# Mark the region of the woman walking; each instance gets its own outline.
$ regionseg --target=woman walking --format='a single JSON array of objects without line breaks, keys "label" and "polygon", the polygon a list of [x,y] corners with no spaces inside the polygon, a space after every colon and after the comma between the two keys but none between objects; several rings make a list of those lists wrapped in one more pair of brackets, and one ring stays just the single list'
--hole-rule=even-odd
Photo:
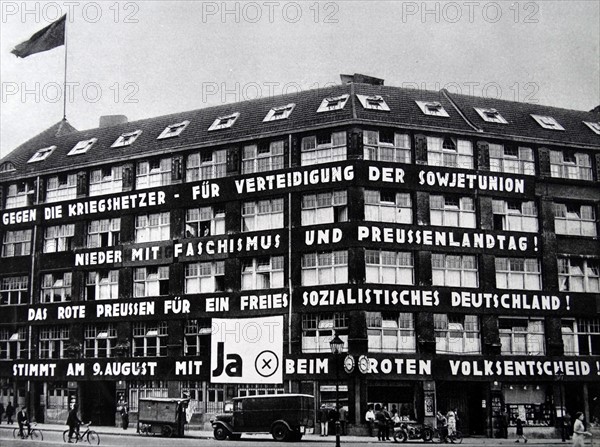
[{"label": "woman walking", "polygon": [[573,447],[583,447],[585,443],[585,437],[593,435],[591,433],[585,430],[584,420],[584,416],[582,412],[577,412],[573,430]]}]

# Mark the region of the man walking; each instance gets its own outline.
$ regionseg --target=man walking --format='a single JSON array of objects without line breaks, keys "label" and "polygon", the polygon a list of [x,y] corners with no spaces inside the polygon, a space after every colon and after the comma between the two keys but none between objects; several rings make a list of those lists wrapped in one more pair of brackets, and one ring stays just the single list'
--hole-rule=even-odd
[{"label": "man walking", "polygon": [[9,401],[9,402],[6,408],[6,412],[7,424],[12,424],[14,423],[12,419],[15,412],[15,410],[12,404],[13,403]]}]

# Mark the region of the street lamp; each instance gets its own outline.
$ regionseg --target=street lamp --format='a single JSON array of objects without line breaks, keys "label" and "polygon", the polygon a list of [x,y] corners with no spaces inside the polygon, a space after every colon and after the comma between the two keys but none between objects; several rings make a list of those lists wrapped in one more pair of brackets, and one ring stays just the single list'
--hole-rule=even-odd
[{"label": "street lamp", "polygon": [[556,378],[559,386],[560,406],[561,416],[560,420],[561,428],[561,437],[562,443],[566,441],[565,427],[564,424],[565,412],[563,406],[563,395],[562,384],[564,377],[563,371],[559,368],[556,372]]},{"label": "street lamp", "polygon": [[336,447],[340,447],[340,432],[339,409],[339,363],[338,359],[339,355],[342,351],[344,344],[343,340],[339,338],[339,337],[336,333],[334,337],[330,342],[331,351],[334,356],[335,367],[336,375],[336,411],[338,415],[337,419],[335,423],[336,437]]}]

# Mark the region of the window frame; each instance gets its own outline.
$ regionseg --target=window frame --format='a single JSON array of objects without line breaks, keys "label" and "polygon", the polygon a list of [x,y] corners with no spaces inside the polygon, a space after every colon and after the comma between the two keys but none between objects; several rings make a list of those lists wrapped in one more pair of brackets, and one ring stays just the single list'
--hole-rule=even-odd
[{"label": "window frame", "polygon": [[157,138],[158,140],[171,138],[179,136],[186,128],[190,122],[189,120],[184,120],[184,121],[177,123],[172,124],[167,126],[161,133]]},{"label": "window frame", "polygon": [[42,161],[48,158],[54,151],[57,147],[58,146],[53,145],[51,146],[39,149],[30,157],[27,163],[34,163]]},{"label": "window frame", "polygon": [[[501,355],[517,355],[540,356],[545,355],[546,348],[545,343],[545,327],[543,318],[513,317],[504,317],[500,316],[498,322],[501,345]],[[524,349],[518,349],[519,343],[514,341],[516,336],[525,341]],[[506,346],[503,342],[503,338],[505,338],[510,337],[510,346]],[[508,323],[512,322],[511,329],[503,328],[503,323]],[[526,326],[517,326],[521,321],[526,322]],[[536,330],[533,325],[541,327],[541,330]],[[514,329],[519,327],[519,331]],[[535,347],[539,341],[537,349]]]},{"label": "window frame", "polygon": [[[510,257],[495,257],[495,270],[496,288],[504,290],[516,289],[529,290],[543,290],[541,266],[538,258]],[[527,280],[531,281],[534,276],[538,284],[533,287],[531,285],[527,286]],[[534,260],[538,270],[529,270],[534,264]],[[512,268],[514,267],[520,267],[522,261],[523,270],[518,270]],[[503,270],[503,262],[507,268]],[[499,275],[506,276],[503,280]]]},{"label": "window frame", "polygon": [[[439,253],[432,253],[432,286],[451,287],[474,288],[479,287],[478,258],[476,255]],[[459,284],[447,284],[455,280],[449,275],[458,273],[458,278]],[[460,262],[460,267],[454,267],[454,262],[458,257]],[[471,279],[468,278],[474,274],[475,284],[470,284]],[[443,267],[436,267],[439,263],[439,259],[443,259]],[[468,268],[472,258],[475,268]]]},{"label": "window frame", "polygon": [[67,154],[67,156],[81,155],[89,151],[93,145],[97,142],[98,138],[91,138],[91,139],[79,141]]},{"label": "window frame", "polygon": [[[448,314],[434,313],[434,332],[436,343],[436,354],[441,354],[480,355],[482,352],[481,327],[480,319],[478,315],[464,314]],[[472,345],[470,350],[468,344]],[[459,340],[459,344],[455,343]],[[456,336],[460,334],[460,337]]]},{"label": "window frame", "polygon": [[[301,258],[301,285],[306,286],[328,284],[344,284],[348,282],[348,249],[344,250],[338,250],[319,252],[304,253]],[[321,282],[321,278],[330,278],[329,282]],[[314,279],[310,280],[310,274],[314,275]],[[338,261],[345,261],[345,263]]]},{"label": "window frame", "polygon": [[111,146],[111,148],[115,148],[131,146],[142,133],[140,129],[130,132],[123,133],[115,140]]},{"label": "window frame", "polygon": [[[321,313],[306,313],[302,314],[301,327],[302,332],[301,339],[301,348],[303,353],[315,352],[326,353],[331,353],[331,348],[329,343],[336,334],[344,343],[342,349],[343,352],[348,352],[349,317],[346,312],[323,312]],[[309,333],[314,335],[308,336]]]},{"label": "window frame", "polygon": [[230,114],[217,117],[208,129],[208,131],[212,131],[230,128],[235,124],[240,115],[240,112],[235,112]]}]

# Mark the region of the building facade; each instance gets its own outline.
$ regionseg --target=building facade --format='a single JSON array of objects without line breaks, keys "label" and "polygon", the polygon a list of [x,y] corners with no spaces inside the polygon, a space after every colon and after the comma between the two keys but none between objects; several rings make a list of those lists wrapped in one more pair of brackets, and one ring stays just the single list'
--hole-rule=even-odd
[{"label": "building facade", "polygon": [[[379,403],[396,410],[406,420],[434,423],[436,411],[458,410],[461,429],[465,434],[496,436],[503,411],[512,425],[519,416],[543,435],[552,435],[564,412],[584,411],[589,419],[600,418],[600,246],[598,238],[600,151],[599,114],[430,91],[419,91],[383,86],[384,81],[355,74],[332,88],[256,100],[133,122],[122,121],[81,132],[63,121],[18,147],[0,162],[2,262],[0,268],[0,401],[30,406],[38,421],[64,421],[70,400],[79,402],[84,420],[113,426],[119,403],[128,401],[134,420],[139,397],[190,395],[194,423],[206,423],[233,396],[296,391],[315,395],[316,405],[339,402],[348,407],[351,431],[363,432],[366,407]],[[329,343],[335,334],[344,341],[343,355],[332,355]],[[273,328],[271,340],[263,339],[261,329]]]}]

